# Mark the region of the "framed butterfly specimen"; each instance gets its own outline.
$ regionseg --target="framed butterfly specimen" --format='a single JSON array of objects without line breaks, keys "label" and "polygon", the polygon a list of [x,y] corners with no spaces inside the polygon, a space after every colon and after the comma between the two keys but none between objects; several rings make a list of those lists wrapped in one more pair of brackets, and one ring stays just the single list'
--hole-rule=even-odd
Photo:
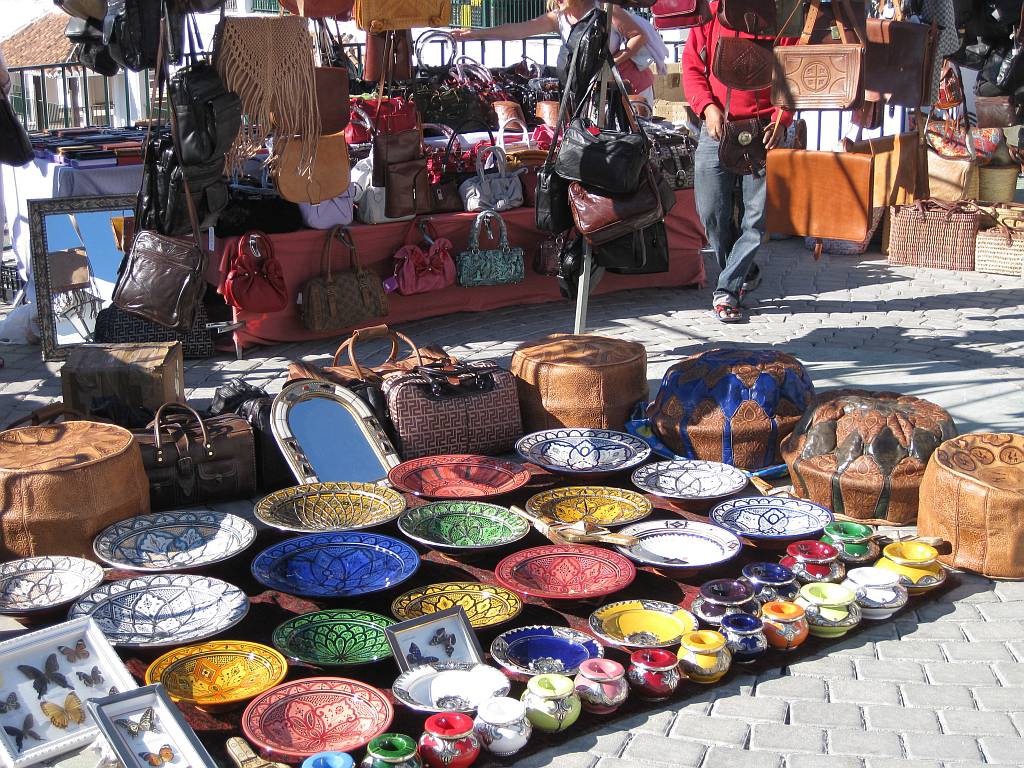
[{"label": "framed butterfly specimen", "polygon": [[483,663],[483,652],[475,633],[462,607],[455,607],[418,617],[386,627],[385,631],[394,656],[402,673],[421,665],[445,661],[455,661]]}]

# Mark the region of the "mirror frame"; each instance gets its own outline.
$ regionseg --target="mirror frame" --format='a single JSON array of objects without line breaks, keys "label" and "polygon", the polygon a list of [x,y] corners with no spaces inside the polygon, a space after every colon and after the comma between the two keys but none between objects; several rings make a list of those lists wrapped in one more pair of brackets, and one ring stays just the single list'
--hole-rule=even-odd
[{"label": "mirror frame", "polygon": [[271,429],[283,456],[300,485],[322,482],[315,470],[309,463],[300,442],[293,434],[288,423],[288,416],[292,407],[304,401],[317,398],[328,399],[338,404],[350,413],[376,457],[384,465],[384,475],[377,481],[386,480],[387,471],[398,465],[401,460],[386,434],[369,407],[352,392],[344,387],[330,382],[315,380],[300,380],[286,384],[273,401],[271,411]]},{"label": "mirror frame", "polygon": [[56,338],[56,322],[53,314],[51,282],[48,268],[45,219],[48,215],[107,211],[134,210],[136,205],[136,195],[111,195],[105,196],[75,197],[27,200],[30,231],[31,270],[35,285],[35,297],[41,340],[43,361],[62,361],[77,344],[58,345]]}]

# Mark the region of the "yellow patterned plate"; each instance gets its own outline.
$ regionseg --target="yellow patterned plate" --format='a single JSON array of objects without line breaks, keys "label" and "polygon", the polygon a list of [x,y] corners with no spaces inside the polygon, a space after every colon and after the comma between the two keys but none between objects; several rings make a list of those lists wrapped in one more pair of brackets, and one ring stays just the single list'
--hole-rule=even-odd
[{"label": "yellow patterned plate", "polygon": [[463,607],[472,626],[478,628],[497,625],[516,617],[523,609],[523,602],[517,594],[502,587],[483,583],[458,581],[434,584],[412,590],[398,597],[392,604],[392,614],[400,620],[406,620],[434,613],[457,606]]},{"label": "yellow patterned plate", "polygon": [[207,710],[218,711],[238,705],[279,684],[287,674],[288,664],[282,655],[270,647],[252,642],[226,640],[206,642],[198,645],[179,648],[160,656],[146,669],[145,684],[162,683],[173,700],[187,702]]},{"label": "yellow patterned plate", "polygon": [[533,496],[527,501],[527,510],[533,515],[543,515],[567,524],[572,524],[581,520],[601,526],[617,526],[638,521],[648,516],[652,510],[652,504],[642,495],[632,491],[612,487],[598,486],[575,486],[544,491]]},{"label": "yellow patterned plate", "polygon": [[600,608],[589,617],[589,625],[592,632],[610,644],[639,648],[667,647],[678,643],[683,635],[697,628],[697,622],[693,614],[677,605],[661,601],[643,600],[613,602]]},{"label": "yellow patterned plate", "polygon": [[401,494],[389,488],[371,483],[347,482],[327,482],[301,485],[277,491],[261,499],[255,506],[254,515],[268,526],[284,531],[305,532],[337,532],[357,530],[381,525],[396,519],[406,509],[406,502]]}]

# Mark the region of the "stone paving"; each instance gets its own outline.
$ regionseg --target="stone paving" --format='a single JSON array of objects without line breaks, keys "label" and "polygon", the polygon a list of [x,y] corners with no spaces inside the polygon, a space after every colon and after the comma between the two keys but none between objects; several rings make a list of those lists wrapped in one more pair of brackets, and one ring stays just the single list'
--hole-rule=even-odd
[{"label": "stone paving", "polygon": [[[597,733],[569,739],[562,746],[515,762],[522,768],[658,768],[662,766],[769,768],[965,768],[985,764],[1024,764],[1024,583],[997,582],[961,573],[958,586],[899,619],[873,627],[814,656],[759,676],[733,674],[722,684],[698,691],[653,713],[620,720]],[[627,292],[593,300],[590,330],[646,344],[653,389],[666,367],[682,356],[714,345],[777,346],[805,361],[818,388],[842,385],[891,389],[928,398],[950,410],[962,430],[1024,431],[1024,281],[995,275],[889,267],[881,257],[824,257],[817,263],[795,240],[769,243],[763,258],[765,278],[749,323],[735,326],[720,325],[709,313],[710,289],[663,289]],[[519,342],[548,332],[571,330],[573,309],[566,303],[442,317],[401,326],[417,342],[442,344],[461,357],[508,359]],[[290,359],[323,361],[333,352],[333,343],[320,342],[251,350],[241,361],[225,358],[187,363],[186,380],[190,400],[203,407],[217,385],[240,375],[275,392]],[[38,347],[4,346],[0,351],[7,364],[0,372],[0,425],[61,395],[56,366],[39,363]]]}]

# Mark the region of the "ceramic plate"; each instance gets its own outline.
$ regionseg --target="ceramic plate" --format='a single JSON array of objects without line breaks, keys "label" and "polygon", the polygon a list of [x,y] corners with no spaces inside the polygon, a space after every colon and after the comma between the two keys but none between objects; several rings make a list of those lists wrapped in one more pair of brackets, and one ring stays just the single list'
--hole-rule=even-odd
[{"label": "ceramic plate", "polygon": [[709,515],[711,521],[732,531],[738,535],[754,539],[776,539],[809,538],[818,536],[833,519],[833,514],[823,507],[805,500],[763,496],[732,499],[724,502],[712,509]]},{"label": "ceramic plate", "polygon": [[248,548],[255,540],[255,527],[239,516],[221,512],[181,510],[139,515],[114,524],[102,531],[94,540],[93,549],[98,558],[116,567],[144,571],[164,572],[198,568],[227,560]]},{"label": "ceramic plate", "polygon": [[[586,633],[566,627],[543,625],[532,625],[507,631],[495,638],[490,647],[491,657],[515,679],[522,680],[538,674],[537,669],[541,668],[573,676],[578,670],[579,664],[588,658],[602,658],[605,650],[594,637]],[[585,651],[585,656],[579,652],[580,647]]]},{"label": "ceramic plate", "polygon": [[432,713],[447,711],[474,713],[479,705],[491,698],[507,695],[510,689],[510,681],[502,672],[488,665],[465,662],[438,662],[416,667],[400,675],[393,684],[392,691],[396,700],[415,711]]},{"label": "ceramic plate", "polygon": [[638,648],[667,647],[678,643],[683,635],[697,628],[697,621],[693,614],[677,605],[661,601],[643,600],[613,602],[597,610],[590,616],[589,625],[592,631],[602,639],[612,644]]},{"label": "ceramic plate", "polygon": [[282,682],[289,668],[284,657],[272,648],[256,643],[232,640],[219,640],[173,650],[159,657],[146,669],[145,684],[161,683],[174,701],[186,701],[202,708],[221,708],[246,701]]},{"label": "ceramic plate", "polygon": [[403,621],[438,612],[458,606],[463,608],[471,625],[476,629],[497,625],[515,618],[523,608],[523,601],[516,593],[502,587],[474,582],[447,582],[414,589],[398,597],[393,603],[391,609],[394,616]]},{"label": "ceramic plate", "polygon": [[486,498],[510,493],[525,485],[531,475],[522,465],[513,462],[476,455],[443,455],[419,458],[404,462],[388,472],[388,480],[399,490],[428,498],[451,499]]},{"label": "ceramic plate", "polygon": [[419,555],[410,545],[392,537],[368,533],[350,532],[314,534],[293,538],[267,548],[256,557],[251,568],[254,577],[267,587],[291,594],[313,597],[354,597],[387,589],[403,582],[415,573],[420,563]]},{"label": "ceramic plate", "polygon": [[392,489],[370,483],[332,482],[302,485],[277,491],[261,499],[256,505],[254,511],[256,518],[269,526],[280,530],[306,533],[323,532],[338,532],[368,528],[385,524],[396,518],[405,510],[406,504],[404,497]]},{"label": "ceramic plate", "polygon": [[404,535],[429,547],[444,550],[475,550],[504,546],[524,538],[531,530],[530,522],[504,507],[482,502],[453,500],[432,502],[404,512],[398,520],[398,527]]},{"label": "ceramic plate", "polygon": [[747,486],[748,478],[740,469],[726,464],[710,461],[680,459],[680,460],[653,463],[636,469],[632,475],[632,482],[643,491],[663,498],[683,500],[704,500],[720,498],[734,494]]},{"label": "ceramic plate", "polygon": [[620,533],[638,538],[637,544],[629,547],[616,546],[617,550],[638,563],[664,569],[700,569],[718,565],[737,555],[742,548],[742,543],[733,533],[717,525],[684,519],[640,522],[623,528]]},{"label": "ceramic plate", "polygon": [[318,677],[284,683],[260,695],[248,705],[242,716],[241,725],[244,736],[274,760],[282,759],[297,763],[315,753],[327,751],[353,752],[365,746],[369,741],[387,730],[393,718],[393,707],[380,690],[355,680],[331,677]]},{"label": "ceramic plate", "polygon": [[597,547],[585,545],[547,545],[524,550],[506,557],[495,567],[495,576],[502,585],[518,593],[545,599],[584,599],[601,596],[623,589],[635,580],[636,570],[632,563],[622,555]]},{"label": "ceramic plate", "polygon": [[71,619],[89,615],[95,620],[112,644],[122,647],[146,647],[177,646],[200,641],[224,631],[242,621],[250,609],[248,599],[240,589],[219,579],[187,574],[156,575],[148,574],[104,584],[76,602],[68,613]]},{"label": "ceramic plate", "polygon": [[295,617],[275,628],[272,638],[273,645],[290,658],[320,666],[333,666],[356,665],[374,662],[392,655],[384,628],[396,623],[393,619],[368,611],[349,609],[328,609]]},{"label": "ceramic plate", "polygon": [[81,558],[62,556],[41,556],[14,560],[0,564],[0,613],[18,615],[49,610],[69,604],[98,586],[103,581],[103,570],[98,564]]},{"label": "ceramic plate", "polygon": [[651,449],[644,441],[626,433],[600,429],[562,428],[535,432],[525,436],[516,443],[516,452],[524,459],[555,473],[575,475],[607,474],[631,469],[650,457]]},{"label": "ceramic plate", "polygon": [[544,515],[568,524],[582,521],[602,526],[614,526],[639,521],[651,513],[652,505],[645,497],[632,491],[602,486],[576,486],[545,491],[534,495],[527,502],[527,510],[533,514]]}]

